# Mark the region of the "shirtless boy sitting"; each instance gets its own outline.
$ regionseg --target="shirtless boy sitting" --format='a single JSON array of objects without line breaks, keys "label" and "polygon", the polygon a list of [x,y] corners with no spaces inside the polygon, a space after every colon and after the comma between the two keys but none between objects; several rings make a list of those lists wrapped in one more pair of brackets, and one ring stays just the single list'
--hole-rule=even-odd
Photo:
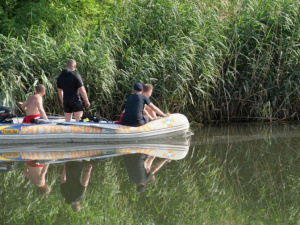
[{"label": "shirtless boy sitting", "polygon": [[46,91],[46,90],[44,86],[45,85],[39,84],[36,87],[36,93],[28,98],[21,106],[21,108],[25,111],[26,115],[23,121],[23,123],[31,123],[32,120],[38,118],[42,116],[44,118],[42,119],[48,120],[48,118],[44,110],[43,105],[43,101],[42,96],[44,96]]}]

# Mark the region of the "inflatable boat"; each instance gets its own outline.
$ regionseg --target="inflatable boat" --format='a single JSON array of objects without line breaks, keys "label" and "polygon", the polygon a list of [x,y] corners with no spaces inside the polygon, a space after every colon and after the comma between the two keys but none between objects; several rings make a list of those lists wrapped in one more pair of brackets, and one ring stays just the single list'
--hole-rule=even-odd
[{"label": "inflatable boat", "polygon": [[44,145],[38,144],[26,144],[21,147],[17,145],[13,145],[7,146],[4,150],[0,150],[0,162],[30,161],[46,162],[50,164],[76,160],[87,160],[109,158],[129,154],[139,153],[162,158],[167,158],[173,160],[178,160],[182,159],[187,155],[189,148],[189,139],[183,142],[175,144],[143,144],[131,143],[119,145],[115,144],[94,144],[90,145],[82,144],[67,144],[69,145],[59,144]]},{"label": "inflatable boat", "polygon": [[133,127],[116,124],[112,122],[50,122],[38,124],[24,124],[4,123],[0,123],[0,142],[3,149],[3,144],[42,143],[51,143],[55,142],[64,143],[75,143],[86,142],[90,143],[97,142],[121,142],[142,140],[162,138],[177,135],[186,135],[189,131],[189,121],[183,114],[171,114],[170,116],[158,119],[139,127]]}]

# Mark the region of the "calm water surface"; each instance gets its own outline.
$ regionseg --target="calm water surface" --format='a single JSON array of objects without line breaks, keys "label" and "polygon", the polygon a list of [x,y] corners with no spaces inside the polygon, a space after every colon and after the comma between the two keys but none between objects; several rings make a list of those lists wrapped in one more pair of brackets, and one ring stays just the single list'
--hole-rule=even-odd
[{"label": "calm water surface", "polygon": [[[25,167],[25,162],[16,163],[12,171],[0,173],[1,220],[0,224],[300,224],[299,206],[300,198],[300,162],[299,157],[300,139],[300,124],[243,124],[241,125],[227,125],[208,127],[194,128],[194,134],[191,139],[189,150],[185,158],[165,163],[155,174],[155,181],[147,185],[145,192],[140,193],[136,192],[136,186],[129,178],[128,173],[124,165],[124,160],[121,156],[87,162],[92,165],[90,179],[84,197],[80,200],[81,208],[80,212],[74,213],[70,205],[65,202],[60,190],[63,164],[50,164],[45,178],[50,188],[50,193],[44,196],[38,190],[22,173]],[[151,167],[164,160],[156,157]],[[177,144],[181,142],[174,138],[170,143]],[[84,169],[83,176],[87,173]]]}]

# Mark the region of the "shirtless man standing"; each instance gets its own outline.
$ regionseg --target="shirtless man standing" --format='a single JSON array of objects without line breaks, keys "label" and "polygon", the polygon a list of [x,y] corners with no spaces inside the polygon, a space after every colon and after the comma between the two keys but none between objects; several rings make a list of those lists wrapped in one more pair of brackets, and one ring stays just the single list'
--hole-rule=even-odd
[{"label": "shirtless man standing", "polygon": [[42,194],[45,195],[49,193],[49,186],[46,184],[45,177],[46,174],[49,166],[49,164],[44,164],[46,165],[36,163],[32,161],[30,161],[26,163],[26,167],[23,172],[24,176],[28,178],[35,186],[37,186]]},{"label": "shirtless man standing", "polygon": [[31,123],[32,120],[38,118],[43,117],[43,119],[48,120],[48,118],[44,110],[43,105],[43,100],[42,98],[45,94],[46,90],[44,86],[45,85],[39,84],[36,87],[36,93],[28,98],[21,106],[24,112],[25,110],[26,115],[23,121],[23,123]]}]

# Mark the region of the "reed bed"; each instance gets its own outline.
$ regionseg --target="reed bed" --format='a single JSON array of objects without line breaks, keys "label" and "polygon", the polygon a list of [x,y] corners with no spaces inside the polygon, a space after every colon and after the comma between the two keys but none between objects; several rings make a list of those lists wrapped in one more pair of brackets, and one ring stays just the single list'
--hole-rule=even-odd
[{"label": "reed bed", "polygon": [[170,112],[179,112],[188,116],[191,121],[202,122],[245,120],[283,120],[298,119],[299,105],[299,60],[300,50],[298,41],[300,37],[298,29],[300,21],[299,10],[299,1],[284,0],[264,1],[259,0],[209,1],[196,2],[175,0],[165,1],[158,0],[128,1],[106,1],[87,0],[74,3],[63,1],[43,1],[18,4],[14,1],[7,1],[0,4],[0,16],[2,23],[0,30],[0,70],[1,85],[0,92],[1,100],[7,105],[15,106],[17,101],[23,101],[33,90],[34,85],[39,82],[45,83],[48,91],[45,100],[46,111],[50,114],[62,114],[56,89],[56,79],[68,58],[75,58],[78,62],[78,71],[82,76],[92,103],[91,112],[111,119],[116,119],[121,110],[134,82],[139,81],[153,84],[154,90],[152,101],[161,108]]}]

